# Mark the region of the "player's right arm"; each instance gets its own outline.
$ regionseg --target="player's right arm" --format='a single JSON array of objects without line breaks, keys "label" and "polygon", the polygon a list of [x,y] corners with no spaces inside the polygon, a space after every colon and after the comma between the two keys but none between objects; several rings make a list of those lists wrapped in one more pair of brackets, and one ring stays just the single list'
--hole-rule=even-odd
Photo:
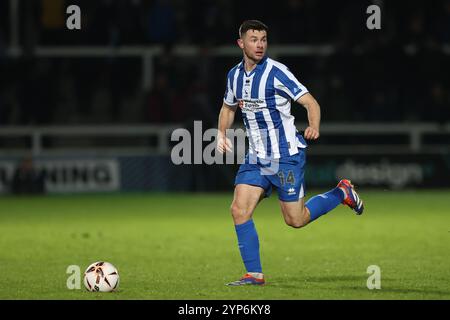
[{"label": "player's right arm", "polygon": [[219,116],[218,125],[217,148],[220,153],[224,153],[225,151],[230,152],[232,151],[232,144],[230,140],[226,136],[226,130],[230,128],[234,121],[235,114],[237,107],[228,105],[224,102],[220,111]]},{"label": "player's right arm", "polygon": [[220,153],[228,152],[232,152],[232,144],[230,140],[226,137],[226,130],[230,128],[234,121],[235,113],[237,108],[238,102],[236,98],[232,89],[232,80],[237,66],[230,71],[227,76],[227,83],[222,106],[219,116],[218,125],[217,148]]}]

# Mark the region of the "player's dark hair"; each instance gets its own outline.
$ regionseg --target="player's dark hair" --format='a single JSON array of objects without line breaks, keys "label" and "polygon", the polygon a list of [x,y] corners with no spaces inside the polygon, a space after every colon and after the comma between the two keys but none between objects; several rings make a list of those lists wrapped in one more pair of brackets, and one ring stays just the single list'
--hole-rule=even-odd
[{"label": "player's dark hair", "polygon": [[243,35],[249,30],[265,31],[268,32],[268,27],[262,22],[258,20],[245,20],[241,25],[239,29],[239,36],[242,38]]}]

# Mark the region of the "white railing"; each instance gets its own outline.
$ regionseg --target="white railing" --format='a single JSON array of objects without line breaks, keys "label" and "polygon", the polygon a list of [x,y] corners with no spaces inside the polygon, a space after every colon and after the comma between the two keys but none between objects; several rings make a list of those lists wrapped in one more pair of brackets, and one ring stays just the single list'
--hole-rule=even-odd
[{"label": "white railing", "polygon": [[[38,46],[33,49],[33,53],[36,57],[59,58],[74,58],[117,57],[133,57],[141,59],[142,77],[141,82],[142,88],[146,90],[152,87],[153,83],[154,63],[154,58],[165,54],[164,47],[160,45],[154,45],[150,46],[121,46],[117,47],[107,46]],[[269,47],[268,53],[272,58],[276,59],[280,56],[286,57],[291,56],[299,57],[304,56],[326,56],[333,55],[336,51],[336,46],[329,44],[322,45],[273,45]],[[206,49],[200,46],[184,45],[179,45],[172,48],[170,54],[177,57],[196,57],[200,58],[203,56],[226,57],[235,57],[238,59],[242,58],[242,51],[235,45],[230,45],[218,46]],[[10,45],[5,51],[7,56],[13,57],[17,57],[23,54],[22,48],[16,45]],[[450,54],[450,44],[445,44],[440,48],[444,54]],[[409,55],[414,54],[405,47],[404,52]]]},{"label": "white railing", "polygon": [[[171,135],[174,130],[184,126],[175,124],[169,125],[106,125],[72,126],[50,126],[32,127],[22,126],[0,127],[0,156],[21,156],[31,154],[35,156],[56,155],[99,155],[150,154],[169,155],[171,151]],[[310,152],[318,154],[362,154],[450,152],[450,132],[450,123],[443,125],[431,123],[324,123],[321,127],[321,140],[311,146]],[[132,142],[134,137],[141,139],[139,143],[128,142],[112,147],[107,144],[98,145],[98,138],[112,139],[119,138],[129,138]],[[376,138],[378,143],[364,143],[354,144],[345,141],[354,137],[359,137],[363,135]],[[423,139],[426,134],[431,134],[444,137],[441,143],[424,144]],[[7,141],[14,138],[21,138],[28,141],[25,146],[18,147]],[[394,137],[406,137],[407,142],[394,144],[389,140]],[[43,139],[56,140],[60,142],[46,147]],[[325,140],[330,137],[337,138],[340,142],[329,143]],[[305,128],[306,123],[296,123],[297,127],[300,131]],[[71,147],[64,145],[64,139],[72,139]],[[142,143],[142,139],[153,139],[153,143]],[[92,143],[95,139],[96,143]]]},{"label": "white railing", "polygon": [[[118,57],[132,57],[141,59],[142,77],[141,81],[142,87],[144,90],[151,88],[153,84],[154,62],[154,58],[165,54],[164,46],[159,45],[153,45],[149,46],[122,46],[118,47],[108,46],[38,46],[34,48],[33,53],[36,57],[57,58],[85,58]],[[200,46],[186,45],[179,45],[172,48],[170,53],[174,56],[179,57],[200,57],[204,56],[227,57],[231,57],[242,58],[242,52],[237,45],[233,45],[218,46],[206,49]],[[332,55],[335,51],[334,45],[275,45],[270,47],[269,54],[273,59],[280,55],[287,56],[307,56],[311,55],[322,56]],[[18,46],[11,46],[6,49],[6,55],[12,57],[17,57],[23,55],[23,50]]]}]

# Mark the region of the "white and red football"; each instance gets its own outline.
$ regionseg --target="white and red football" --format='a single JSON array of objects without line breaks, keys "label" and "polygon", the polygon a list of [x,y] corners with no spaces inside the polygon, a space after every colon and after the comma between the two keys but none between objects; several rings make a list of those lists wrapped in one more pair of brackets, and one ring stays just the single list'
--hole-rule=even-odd
[{"label": "white and red football", "polygon": [[119,277],[118,270],[110,263],[102,261],[98,261],[89,265],[84,274],[84,285],[88,291],[97,292],[110,292],[117,289],[119,282]]}]

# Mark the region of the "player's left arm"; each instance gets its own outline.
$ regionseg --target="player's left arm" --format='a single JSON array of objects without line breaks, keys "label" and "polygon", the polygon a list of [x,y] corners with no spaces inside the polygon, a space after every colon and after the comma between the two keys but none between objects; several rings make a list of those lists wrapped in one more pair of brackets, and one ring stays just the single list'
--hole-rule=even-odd
[{"label": "player's left arm", "polygon": [[307,139],[314,140],[318,139],[320,135],[319,131],[321,114],[320,110],[320,106],[314,97],[308,92],[299,97],[296,101],[304,107],[306,108],[308,117],[309,126],[305,129],[304,134],[304,138]]}]

